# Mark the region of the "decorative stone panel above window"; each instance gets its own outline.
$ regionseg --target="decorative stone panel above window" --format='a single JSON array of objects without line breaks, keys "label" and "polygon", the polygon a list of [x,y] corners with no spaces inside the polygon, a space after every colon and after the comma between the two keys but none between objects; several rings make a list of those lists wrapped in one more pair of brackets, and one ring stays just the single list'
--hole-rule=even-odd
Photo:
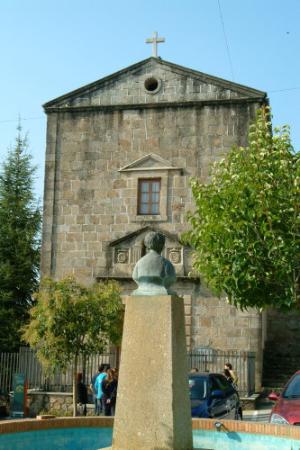
[{"label": "decorative stone panel above window", "polygon": [[186,276],[190,268],[187,265],[187,255],[177,236],[160,229],[148,225],[130,233],[126,234],[117,240],[111,241],[107,250],[108,251],[107,260],[109,261],[108,266],[108,276],[127,277],[131,277],[134,266],[140,258],[146,254],[146,249],[144,243],[144,238],[149,231],[159,231],[165,235],[166,241],[165,246],[161,255],[171,260],[175,268],[177,276]]},{"label": "decorative stone panel above window", "polygon": [[167,211],[168,209],[168,202],[172,202],[168,195],[168,181],[170,171],[176,171],[182,174],[184,168],[175,167],[168,161],[156,154],[152,153],[144,156],[121,168],[119,171],[128,181],[131,187],[135,199],[127,200],[130,204],[130,201],[135,202],[135,212],[128,215],[130,222],[159,222],[168,221]]}]

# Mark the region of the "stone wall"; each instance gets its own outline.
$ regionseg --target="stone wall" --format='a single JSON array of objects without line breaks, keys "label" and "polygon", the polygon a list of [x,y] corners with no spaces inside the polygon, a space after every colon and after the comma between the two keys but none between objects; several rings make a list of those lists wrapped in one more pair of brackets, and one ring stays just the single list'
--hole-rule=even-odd
[{"label": "stone wall", "polygon": [[[28,411],[29,417],[35,417],[41,413],[51,413],[57,416],[73,416],[73,397],[72,393],[55,392],[28,391]],[[94,404],[87,404],[87,415],[94,415]],[[78,403],[78,415],[82,415],[82,408]]]},{"label": "stone wall", "polygon": [[277,352],[282,354],[291,355],[296,353],[300,354],[300,329],[299,325],[300,321],[300,313],[296,311],[290,312],[285,313],[270,309],[267,313],[267,327],[268,343],[276,348]]},{"label": "stone wall", "polygon": [[[42,269],[44,274],[63,276],[72,273],[85,283],[106,272],[107,266],[105,254],[110,241],[149,223],[158,224],[162,230],[180,234],[187,228],[186,213],[194,207],[188,180],[193,176],[206,179],[212,162],[223,156],[233,144],[245,145],[247,127],[254,113],[255,105],[245,105],[237,107],[227,106],[195,108],[168,108],[161,110],[99,112],[95,113],[69,113],[53,114],[49,115],[46,167]],[[158,175],[165,178],[167,182],[165,216],[161,218],[137,216],[136,177],[157,177],[157,172],[141,171],[132,175],[118,172],[120,168],[149,153],[157,153],[173,165],[182,169],[180,174],[173,171]]]},{"label": "stone wall", "polygon": [[263,385],[269,387],[273,387],[284,386],[290,377],[294,373],[300,368],[300,329],[299,324],[300,320],[300,316],[299,312],[294,312],[284,313],[274,310],[268,310],[267,315],[267,339],[264,353],[263,376]]},{"label": "stone wall", "polygon": [[72,393],[46,392],[34,391],[30,392],[29,390],[28,395],[28,408],[30,417],[35,417],[41,413],[41,412],[45,413],[51,411],[57,412],[57,415],[65,416],[66,415],[72,415],[73,413],[72,403],[73,399]]}]

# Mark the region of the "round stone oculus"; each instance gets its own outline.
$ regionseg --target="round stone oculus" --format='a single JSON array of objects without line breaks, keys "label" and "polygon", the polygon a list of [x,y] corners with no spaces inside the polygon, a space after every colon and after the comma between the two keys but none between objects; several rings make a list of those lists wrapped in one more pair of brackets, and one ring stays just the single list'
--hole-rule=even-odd
[{"label": "round stone oculus", "polygon": [[145,90],[150,94],[155,94],[160,90],[161,86],[161,80],[158,79],[154,77],[150,77],[146,79],[144,83]]}]

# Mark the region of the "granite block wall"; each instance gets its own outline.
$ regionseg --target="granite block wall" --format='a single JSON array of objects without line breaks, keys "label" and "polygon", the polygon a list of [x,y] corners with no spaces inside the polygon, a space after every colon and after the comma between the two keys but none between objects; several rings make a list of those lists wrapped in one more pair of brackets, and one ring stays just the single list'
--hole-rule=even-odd
[{"label": "granite block wall", "polygon": [[[203,287],[201,283],[187,280],[191,265],[191,252],[180,244],[180,236],[188,227],[186,215],[194,206],[189,183],[192,176],[204,181],[208,180],[211,163],[225,156],[232,145],[246,145],[248,127],[255,115],[255,111],[265,100],[264,93],[164,62],[155,58],[150,59],[46,104],[45,109],[48,116],[42,262],[42,274],[58,278],[71,274],[87,285],[106,277],[117,277],[125,285],[124,278],[130,279],[134,259],[128,249],[133,246],[137,249],[144,230],[149,226],[170,235],[167,251],[179,259],[176,269],[178,275],[177,292],[186,297],[186,315],[187,335],[191,348],[209,345],[215,348],[257,351],[259,362],[261,357],[261,316],[255,312],[242,313],[227,304],[224,299],[217,299]],[[160,214],[153,216],[139,215],[137,209],[137,187],[139,178],[159,178],[161,183]],[[145,88],[145,81],[150,78],[157,80],[157,89],[151,92]],[[127,243],[126,236],[131,236]]]}]

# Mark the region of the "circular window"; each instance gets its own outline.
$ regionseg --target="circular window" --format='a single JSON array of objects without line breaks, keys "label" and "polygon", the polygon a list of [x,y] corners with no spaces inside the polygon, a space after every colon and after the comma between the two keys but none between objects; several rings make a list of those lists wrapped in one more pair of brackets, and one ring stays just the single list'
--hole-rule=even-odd
[{"label": "circular window", "polygon": [[145,80],[144,85],[147,92],[151,94],[155,94],[160,89],[161,85],[161,81],[156,79],[155,77],[150,77]]}]

